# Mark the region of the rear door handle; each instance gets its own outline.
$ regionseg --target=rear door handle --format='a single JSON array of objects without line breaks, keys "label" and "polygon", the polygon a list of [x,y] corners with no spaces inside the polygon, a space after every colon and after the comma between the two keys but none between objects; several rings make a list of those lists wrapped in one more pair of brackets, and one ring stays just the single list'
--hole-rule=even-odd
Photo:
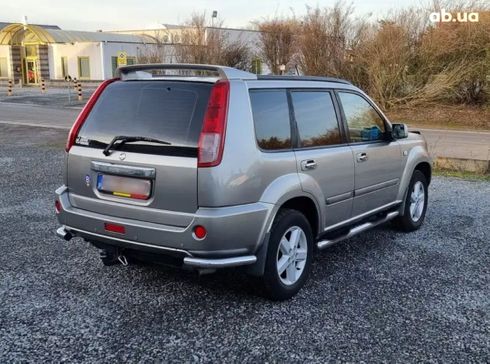
[{"label": "rear door handle", "polygon": [[358,153],[356,157],[357,162],[364,162],[368,160],[368,156],[367,153],[363,152],[362,153]]},{"label": "rear door handle", "polygon": [[305,160],[301,161],[301,170],[311,170],[316,168],[317,166],[317,164],[315,160]]}]

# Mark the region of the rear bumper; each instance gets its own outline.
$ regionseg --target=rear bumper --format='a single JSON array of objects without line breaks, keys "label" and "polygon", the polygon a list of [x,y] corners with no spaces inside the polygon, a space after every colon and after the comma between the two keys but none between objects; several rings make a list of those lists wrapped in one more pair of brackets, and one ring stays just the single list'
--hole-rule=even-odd
[{"label": "rear bumper", "polygon": [[[110,239],[113,244],[137,250],[139,249],[147,251],[151,251],[171,255],[183,255],[183,265],[193,268],[200,269],[214,269],[240,266],[253,264],[257,262],[257,257],[253,255],[240,256],[224,258],[204,258],[194,257],[187,252],[183,250],[159,247],[121,239]],[[69,241],[73,236],[82,236],[91,238],[95,240],[105,239],[106,238],[85,232],[79,231],[62,226],[56,230],[56,235],[62,239]]]},{"label": "rear bumper", "polygon": [[[61,210],[57,216],[59,221],[63,226],[57,230],[57,234],[61,239],[69,240],[73,237],[80,237],[88,241],[112,245],[117,247],[144,251],[152,253],[177,256],[183,260],[183,265],[196,268],[220,268],[252,264],[257,261],[255,254],[264,238],[267,224],[273,208],[272,204],[257,203],[237,206],[199,209],[193,216],[191,223],[187,226],[181,227],[166,225],[110,216],[79,209],[71,205],[68,188],[64,186],[56,190],[56,198],[60,202]],[[107,231],[103,228],[105,223],[111,223],[124,225],[127,233],[123,235]],[[195,225],[201,225],[206,227],[208,233],[203,240],[195,239],[192,232]]]}]

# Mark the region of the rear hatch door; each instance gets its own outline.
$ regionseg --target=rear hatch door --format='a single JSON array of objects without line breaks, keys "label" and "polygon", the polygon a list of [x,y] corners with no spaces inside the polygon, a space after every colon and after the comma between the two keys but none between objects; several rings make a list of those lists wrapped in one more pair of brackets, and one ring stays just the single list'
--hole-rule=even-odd
[{"label": "rear hatch door", "polygon": [[[204,82],[153,80],[117,81],[109,84],[97,101],[81,128],[68,156],[67,180],[72,204],[78,208],[109,215],[172,225],[185,225],[188,221],[184,217],[179,220],[173,212],[192,213],[197,210],[197,146],[212,84]],[[117,136],[150,138],[160,142],[143,141],[117,142],[105,156],[104,149]]]}]

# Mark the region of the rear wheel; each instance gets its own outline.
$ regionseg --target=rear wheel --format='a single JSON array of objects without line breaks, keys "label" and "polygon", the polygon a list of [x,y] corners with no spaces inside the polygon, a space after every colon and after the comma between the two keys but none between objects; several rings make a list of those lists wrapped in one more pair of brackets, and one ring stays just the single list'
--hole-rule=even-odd
[{"label": "rear wheel", "polygon": [[263,280],[266,293],[269,298],[276,300],[284,300],[293,296],[299,291],[306,281],[311,267],[313,248],[313,236],[309,222],[303,214],[295,210],[287,209],[283,209],[277,215],[271,231]]},{"label": "rear wheel", "polygon": [[428,197],[428,189],[426,177],[421,171],[415,170],[414,172],[408,188],[408,192],[406,197],[404,215],[398,217],[395,221],[396,226],[401,230],[409,232],[419,229],[423,222],[424,221],[427,207]]}]

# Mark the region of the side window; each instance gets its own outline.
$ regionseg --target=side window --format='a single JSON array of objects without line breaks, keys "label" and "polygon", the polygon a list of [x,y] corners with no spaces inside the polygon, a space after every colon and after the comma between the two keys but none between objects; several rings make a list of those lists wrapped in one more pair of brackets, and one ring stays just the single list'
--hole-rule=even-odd
[{"label": "side window", "polygon": [[289,110],[286,92],[285,90],[251,90],[250,95],[257,142],[260,148],[266,150],[278,150],[291,148],[291,130],[290,125]]},{"label": "side window", "polygon": [[330,92],[294,91],[291,94],[295,117],[298,129],[300,142],[300,147],[310,147],[334,145],[342,142],[334,106]]},{"label": "side window", "polygon": [[362,97],[353,93],[339,92],[339,95],[346,119],[351,142],[358,142],[382,140],[384,138],[385,128],[384,122],[374,108]]}]

